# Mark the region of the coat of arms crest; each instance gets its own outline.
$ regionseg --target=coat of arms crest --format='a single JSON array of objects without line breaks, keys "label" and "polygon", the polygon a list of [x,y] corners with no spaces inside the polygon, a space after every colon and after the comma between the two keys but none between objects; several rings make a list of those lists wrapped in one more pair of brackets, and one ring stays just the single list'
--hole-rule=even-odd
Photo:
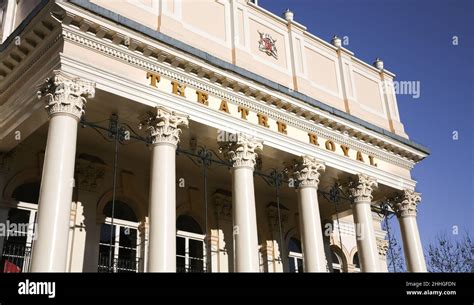
[{"label": "coat of arms crest", "polygon": [[270,34],[258,32],[260,36],[259,45],[259,50],[265,52],[268,56],[272,56],[276,59],[278,59],[277,49],[275,44],[277,39],[273,39]]}]

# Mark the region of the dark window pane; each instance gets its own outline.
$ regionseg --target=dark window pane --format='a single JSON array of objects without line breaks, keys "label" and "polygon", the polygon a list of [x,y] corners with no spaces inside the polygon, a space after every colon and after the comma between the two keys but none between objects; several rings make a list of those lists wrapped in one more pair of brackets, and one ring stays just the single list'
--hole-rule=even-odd
[{"label": "dark window pane", "polygon": [[304,271],[303,264],[303,260],[301,259],[297,259],[298,267],[298,272],[300,273]]},{"label": "dark window pane", "polygon": [[336,264],[340,264],[342,262],[340,262],[338,257],[335,253],[334,251],[331,252],[332,256],[332,262]]},{"label": "dark window pane", "polygon": [[204,270],[203,260],[199,259],[190,259],[190,268],[189,272],[203,272]]},{"label": "dark window pane", "polygon": [[177,272],[186,272],[185,263],[185,258],[183,257],[177,257]]},{"label": "dark window pane", "polygon": [[13,192],[12,197],[16,200],[24,202],[33,203],[37,204],[38,203],[40,187],[40,182],[31,182],[33,183],[28,183],[18,186]]},{"label": "dark window pane", "polygon": [[28,224],[29,222],[30,211],[20,209],[12,208],[11,210],[10,208],[8,215],[8,219],[10,223],[21,224]]},{"label": "dark window pane", "polygon": [[177,229],[180,230],[193,233],[202,234],[202,231],[199,225],[191,216],[186,215],[182,215],[178,217],[177,222]]},{"label": "dark window pane", "polygon": [[111,247],[107,245],[100,245],[99,248],[99,254],[104,257],[108,257],[109,255],[110,252],[112,257],[113,257],[115,252],[115,250],[114,246]]},{"label": "dark window pane", "polygon": [[124,227],[120,227],[120,245],[121,247],[125,247],[136,248],[137,242],[137,231],[134,229]]},{"label": "dark window pane", "polygon": [[13,208],[9,210],[8,216],[9,226],[5,227],[8,231],[8,237],[5,237],[4,245],[11,244],[17,246],[25,247],[26,245],[27,238],[29,226],[29,221],[30,211],[19,209],[15,209]]},{"label": "dark window pane", "polygon": [[356,266],[354,267],[360,268],[360,265],[358,253],[356,253],[353,258],[353,264]]},{"label": "dark window pane", "polygon": [[107,203],[105,207],[104,208],[103,213],[108,217],[112,217],[112,206],[113,208],[113,217],[119,219],[137,222],[138,221],[136,215],[132,209],[125,203],[121,201],[117,200],[112,205],[112,201]]},{"label": "dark window pane", "polygon": [[136,250],[127,248],[120,248],[119,251],[119,259],[130,259],[134,260],[135,256]]},{"label": "dark window pane", "polygon": [[184,256],[185,254],[185,239],[181,237],[176,237],[176,242],[177,250],[176,248],[177,255],[181,255]]},{"label": "dark window pane", "polygon": [[189,253],[190,257],[199,258],[203,258],[203,243],[202,241],[192,240],[190,238],[189,243]]},{"label": "dark window pane", "polygon": [[[112,246],[114,244],[115,240],[115,225],[112,229],[112,226],[108,224],[102,224],[101,229],[100,239],[100,243],[108,243],[112,242]],[[112,241],[111,239],[112,236]]]},{"label": "dark window pane", "polygon": [[291,238],[289,241],[289,243],[288,247],[290,252],[302,253],[301,252],[301,245],[300,241],[294,238]]},{"label": "dark window pane", "polygon": [[295,259],[293,257],[289,257],[289,272],[294,273],[296,272]]},{"label": "dark window pane", "polygon": [[18,245],[25,246],[26,245],[27,237],[27,236],[23,234],[19,234],[13,233],[15,234],[14,236],[10,235],[4,240],[4,245],[7,244]]}]

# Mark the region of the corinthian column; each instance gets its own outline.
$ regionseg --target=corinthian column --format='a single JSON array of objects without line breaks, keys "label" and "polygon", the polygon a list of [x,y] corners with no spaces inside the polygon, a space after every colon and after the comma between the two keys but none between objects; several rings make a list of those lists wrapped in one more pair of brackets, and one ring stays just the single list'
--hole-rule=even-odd
[{"label": "corinthian column", "polygon": [[373,197],[372,192],[377,186],[377,182],[372,178],[366,175],[359,174],[353,188],[350,189],[354,202],[352,206],[355,225],[357,244],[361,268],[361,272],[375,272],[380,271],[378,252],[371,210],[371,202]]},{"label": "corinthian column", "polygon": [[162,107],[157,107],[156,114],[147,114],[140,125],[145,127],[148,131],[151,138],[152,146],[149,203],[149,244],[148,267],[148,272],[176,272],[176,163],[175,159],[177,146],[182,127],[188,127],[188,116],[182,114],[178,114]]},{"label": "corinthian column", "polygon": [[421,242],[416,218],[417,212],[416,208],[421,199],[421,194],[410,190],[404,190],[402,195],[394,205],[394,208],[398,218],[400,226],[407,268],[408,272],[425,272],[427,271]]},{"label": "corinthian column", "polygon": [[234,271],[239,272],[259,272],[258,243],[256,212],[253,173],[257,156],[256,150],[263,150],[262,142],[239,134],[236,142],[227,143],[220,148],[233,165],[232,172],[233,184],[232,189],[234,250]]},{"label": "corinthian column", "polygon": [[321,162],[310,156],[303,156],[300,161],[296,166],[294,176],[298,183],[298,199],[300,223],[300,229],[302,237],[303,259],[305,272],[327,272],[327,263],[324,248],[323,236],[321,224],[318,200],[317,191],[319,182],[320,172],[325,170],[325,165]]},{"label": "corinthian column", "polygon": [[95,85],[91,83],[67,75],[60,71],[54,71],[52,77],[47,79],[38,92],[38,98],[46,105],[46,109],[49,115],[49,126],[43,168],[38,208],[37,231],[37,239],[34,244],[31,271],[36,272],[66,272],[67,251],[72,195],[74,184],[73,176],[74,172],[77,134],[77,125],[83,114],[86,103],[86,97],[93,98],[95,91]]}]

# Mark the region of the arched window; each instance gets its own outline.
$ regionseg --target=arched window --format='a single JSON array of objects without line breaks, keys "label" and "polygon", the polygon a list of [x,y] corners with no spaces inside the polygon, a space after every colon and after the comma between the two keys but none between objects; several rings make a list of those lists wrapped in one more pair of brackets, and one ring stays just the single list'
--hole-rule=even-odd
[{"label": "arched window", "polygon": [[191,216],[185,215],[180,215],[177,220],[176,250],[177,260],[177,272],[206,272],[206,257],[205,236],[200,226]]},{"label": "arched window", "polygon": [[201,228],[197,222],[190,216],[186,215],[182,215],[178,217],[177,222],[177,229],[180,230],[189,232],[194,233],[201,234],[203,233]]},{"label": "arched window", "polygon": [[299,273],[304,271],[303,268],[303,260],[302,249],[301,244],[299,240],[295,238],[290,238],[288,245],[289,255],[289,272],[295,273]]},{"label": "arched window", "polygon": [[7,220],[9,225],[5,236],[3,240],[3,246],[0,250],[1,255],[0,266],[1,270],[7,270],[7,272],[28,272],[31,260],[31,249],[34,238],[35,230],[35,225],[37,209],[37,204],[39,199],[40,181],[35,181],[22,184],[16,187],[12,194],[13,199],[18,201],[15,208],[9,208]]},{"label": "arched window", "polygon": [[336,273],[341,273],[342,271],[342,260],[337,253],[333,250],[331,251],[332,261],[333,272]]},{"label": "arched window", "polygon": [[99,253],[98,272],[138,272],[140,264],[140,249],[141,243],[138,234],[138,220],[133,210],[124,202],[117,200],[113,205],[111,200],[104,207],[103,212],[106,217],[105,222],[101,225],[101,230],[99,246]]},{"label": "arched window", "polygon": [[112,209],[113,211],[113,217],[119,219],[131,221],[136,222],[138,221],[136,215],[132,209],[125,203],[121,201],[117,200],[116,199],[115,204],[112,204],[112,201],[108,202],[104,208],[103,213],[106,217],[112,217]]},{"label": "arched window", "polygon": [[357,272],[361,271],[360,270],[360,264],[358,252],[356,252],[353,257],[353,264],[355,267]]}]

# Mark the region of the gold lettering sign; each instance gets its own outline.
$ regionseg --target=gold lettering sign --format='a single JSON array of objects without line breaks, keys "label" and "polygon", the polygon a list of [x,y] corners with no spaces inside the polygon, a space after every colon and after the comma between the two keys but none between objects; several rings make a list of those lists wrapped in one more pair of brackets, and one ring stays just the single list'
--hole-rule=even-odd
[{"label": "gold lettering sign", "polygon": [[334,142],[330,140],[327,140],[325,143],[326,150],[327,149],[333,151],[337,150],[336,149],[336,146]]},{"label": "gold lettering sign", "polygon": [[287,125],[285,123],[278,121],[277,122],[278,132],[285,134],[287,134]]},{"label": "gold lettering sign", "polygon": [[182,84],[179,83],[175,81],[171,81],[172,87],[172,93],[180,96],[185,97],[185,91],[186,85]]},{"label": "gold lettering sign", "polygon": [[[273,121],[265,114],[252,111],[250,109],[240,105],[229,107],[229,101],[217,99],[208,93],[200,90],[195,89],[196,99],[185,96],[186,84],[173,80],[162,78],[160,75],[153,72],[147,72],[146,77],[151,87],[158,89],[158,83],[160,83],[160,88],[164,88],[168,85],[172,88],[163,90],[169,90],[174,94],[189,101],[193,101],[208,107],[212,107],[226,113],[226,115],[231,115],[273,130],[276,132],[295,138],[302,140],[301,130],[294,126],[289,126],[284,122],[277,120]],[[335,142],[329,139],[320,138],[315,133],[309,132],[307,140],[309,144],[321,147],[319,141],[324,144],[324,149],[331,151],[343,156],[365,163],[368,158],[369,165],[377,167],[374,156],[366,154],[364,158],[362,151],[352,150],[346,145]]]},{"label": "gold lettering sign", "polygon": [[227,112],[225,113],[230,113],[229,111],[227,102],[224,100],[222,100],[220,106],[219,110],[222,111]]},{"label": "gold lettering sign", "polygon": [[241,118],[247,120],[247,116],[249,113],[249,109],[246,108],[241,106],[238,106],[238,112],[242,113],[241,114]]},{"label": "gold lettering sign", "polygon": [[268,123],[268,117],[262,114],[258,113],[257,114],[258,120],[258,124],[262,126],[267,127],[267,128],[270,127]]},{"label": "gold lettering sign", "polygon": [[161,78],[160,75],[150,72],[148,72],[146,76],[148,80],[149,78],[150,80],[150,85],[154,87],[157,87],[157,83],[159,82]]},{"label": "gold lettering sign", "polygon": [[197,102],[198,102],[204,105],[208,106],[209,102],[208,101],[208,94],[200,91],[196,91],[197,98]]},{"label": "gold lettering sign", "polygon": [[319,146],[318,139],[317,135],[316,135],[312,133],[308,133],[309,138],[309,142],[314,145]]},{"label": "gold lettering sign", "polygon": [[349,147],[346,147],[348,146],[341,144],[343,145],[340,145],[341,148],[344,154],[344,156],[347,156],[348,158],[349,154]]}]

